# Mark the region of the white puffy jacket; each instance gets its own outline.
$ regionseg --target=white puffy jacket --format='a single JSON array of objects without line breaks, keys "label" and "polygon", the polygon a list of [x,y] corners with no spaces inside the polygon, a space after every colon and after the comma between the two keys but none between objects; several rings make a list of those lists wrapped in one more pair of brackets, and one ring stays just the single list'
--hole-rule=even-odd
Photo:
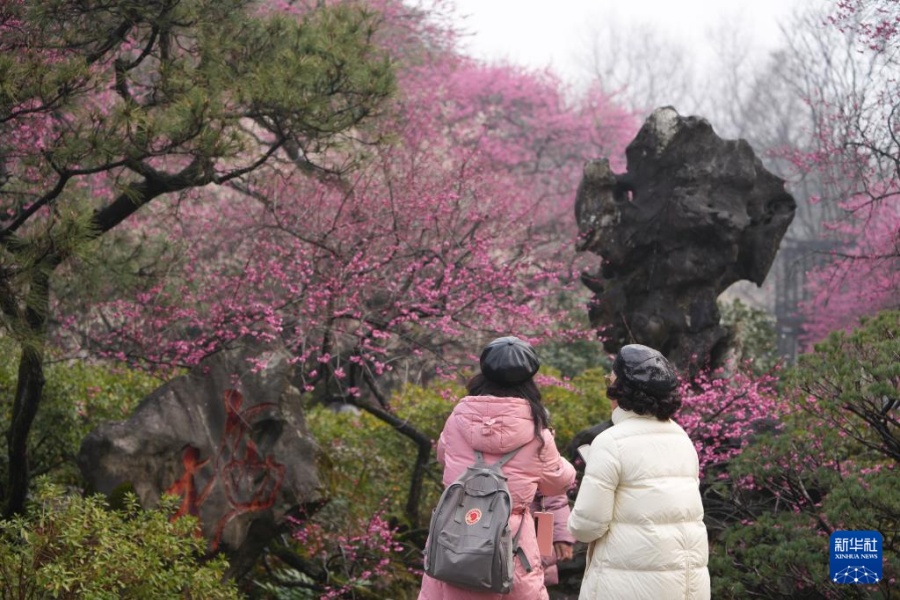
[{"label": "white puffy jacket", "polygon": [[589,544],[586,570],[578,600],[656,600],[679,599],[702,600],[711,598],[708,568],[708,543],[699,488],[699,466],[697,452],[684,430],[672,420],[663,421],[616,408],[611,416],[615,426],[595,437],[586,460],[585,474],[568,522],[568,528],[575,538]]}]

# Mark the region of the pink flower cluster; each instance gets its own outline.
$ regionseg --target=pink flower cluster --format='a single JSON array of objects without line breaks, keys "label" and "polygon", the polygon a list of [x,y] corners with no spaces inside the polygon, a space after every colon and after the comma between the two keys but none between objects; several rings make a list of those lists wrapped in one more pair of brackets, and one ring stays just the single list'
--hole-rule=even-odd
[{"label": "pink flower cluster", "polygon": [[297,525],[292,535],[299,544],[306,558],[328,567],[330,579],[325,585],[321,600],[347,597],[355,588],[376,589],[388,587],[396,575],[394,571],[402,561],[399,554],[405,550],[404,546],[396,541],[397,529],[388,523],[380,511],[366,521],[361,521],[350,526],[347,533],[336,535],[327,533],[320,525],[310,522],[301,523],[294,521]]},{"label": "pink flower cluster", "polygon": [[[424,12],[408,10],[400,1],[379,1],[388,36],[375,36],[397,55],[399,94],[379,120],[358,131],[340,149],[317,159],[333,171],[313,178],[286,156],[278,156],[231,188],[212,187],[183,192],[178,198],[158,199],[123,224],[123,237],[160,250],[159,262],[149,265],[136,290],[123,291],[111,283],[97,301],[81,304],[76,297],[61,300],[63,337],[103,355],[146,365],[190,366],[225,343],[245,336],[282,341],[294,352],[306,392],[326,381],[345,395],[359,395],[368,383],[401,365],[440,375],[465,361],[465,352],[496,332],[566,336],[572,333],[555,299],[579,286],[573,270],[573,196],[585,159],[603,155],[622,156],[637,120],[595,89],[577,99],[553,74],[502,66],[487,66],[460,56],[455,49],[456,32]],[[417,44],[433,52],[406,52]]]},{"label": "pink flower cluster", "polygon": [[[680,387],[683,403],[676,418],[694,442],[700,459],[701,477],[724,466],[744,449],[753,436],[764,429],[780,427],[780,419],[788,410],[787,403],[779,397],[775,387],[779,379],[774,375],[767,374],[755,376],[748,366],[729,373],[718,371],[701,373],[692,381],[684,381]],[[716,477],[727,477],[727,472],[717,472]]]}]

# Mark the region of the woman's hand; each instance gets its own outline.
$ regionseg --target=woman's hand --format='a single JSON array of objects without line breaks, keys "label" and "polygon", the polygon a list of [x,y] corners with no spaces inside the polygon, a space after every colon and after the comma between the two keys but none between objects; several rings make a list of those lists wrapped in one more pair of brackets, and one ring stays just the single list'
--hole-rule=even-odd
[{"label": "woman's hand", "polygon": [[554,543],[554,548],[558,562],[571,560],[573,557],[573,545],[568,543],[562,542]]}]

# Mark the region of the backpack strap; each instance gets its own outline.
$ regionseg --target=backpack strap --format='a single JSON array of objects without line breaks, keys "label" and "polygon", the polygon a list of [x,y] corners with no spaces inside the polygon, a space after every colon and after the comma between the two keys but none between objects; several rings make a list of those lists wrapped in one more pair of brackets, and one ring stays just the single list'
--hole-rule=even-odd
[{"label": "backpack strap", "polygon": [[[501,468],[521,450],[525,446],[523,445],[505,454],[496,462],[489,466],[495,466]],[[479,450],[475,450],[476,463],[483,465],[488,466],[484,461],[483,453]]]},{"label": "backpack strap", "polygon": [[[512,544],[514,549],[514,555],[518,556],[521,563],[528,573],[532,572],[532,567],[523,549],[519,546],[518,542],[525,519],[525,515],[523,513],[518,530],[512,540]],[[501,468],[521,450],[525,446],[523,445],[505,454],[496,462],[490,466]],[[483,453],[479,450],[475,450],[476,464],[488,466],[484,461]]]},{"label": "backpack strap", "polygon": [[532,572],[532,567],[524,551],[518,543],[524,521],[525,521],[525,514],[523,514],[520,523],[520,525],[515,535],[512,540],[512,544],[514,549],[514,555],[518,556],[521,563],[528,573]]}]

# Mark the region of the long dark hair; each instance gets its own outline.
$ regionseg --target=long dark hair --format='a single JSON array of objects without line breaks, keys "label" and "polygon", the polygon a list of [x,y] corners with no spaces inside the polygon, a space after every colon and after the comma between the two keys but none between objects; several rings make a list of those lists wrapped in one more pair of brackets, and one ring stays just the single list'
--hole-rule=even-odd
[{"label": "long dark hair", "polygon": [[674,390],[664,396],[659,397],[646,393],[631,384],[623,377],[617,379],[606,391],[608,398],[616,400],[622,409],[631,411],[641,415],[650,415],[661,421],[665,421],[672,417],[682,405],[682,400],[678,391]]},{"label": "long dark hair", "polygon": [[534,434],[541,442],[541,447],[545,443],[541,434],[543,429],[551,428],[549,414],[543,405],[540,391],[532,378],[521,383],[509,385],[501,384],[490,380],[479,373],[470,379],[467,385],[468,393],[473,396],[513,397],[525,399],[530,406],[534,424]]}]

